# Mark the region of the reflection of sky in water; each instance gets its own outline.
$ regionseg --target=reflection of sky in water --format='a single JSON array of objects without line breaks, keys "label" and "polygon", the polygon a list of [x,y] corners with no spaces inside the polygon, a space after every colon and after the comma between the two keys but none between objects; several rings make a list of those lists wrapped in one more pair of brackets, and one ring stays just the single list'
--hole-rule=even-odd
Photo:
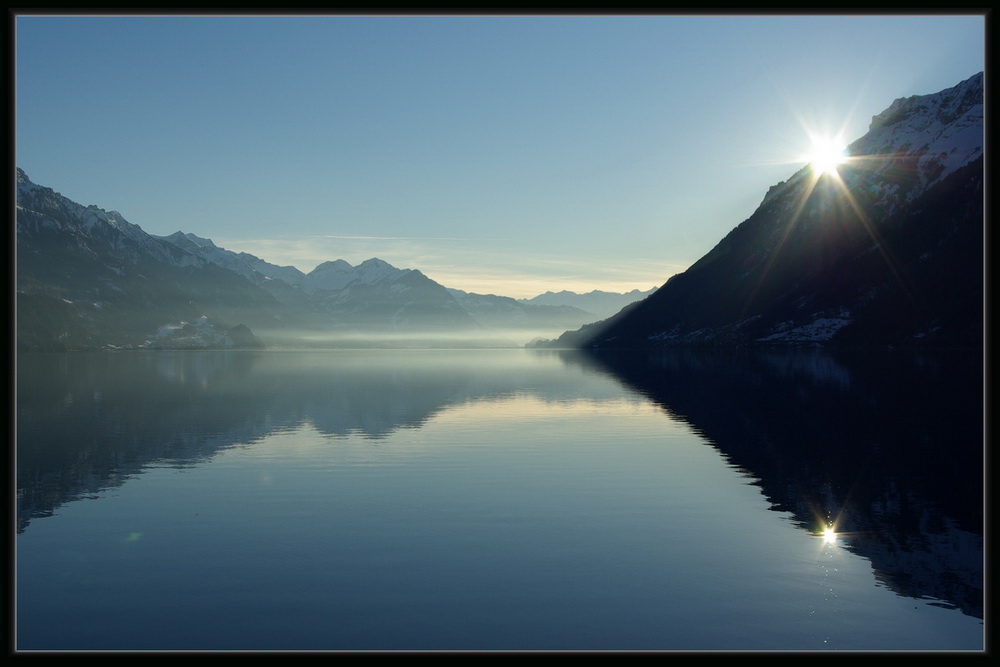
[{"label": "reflection of sky in water", "polygon": [[[371,353],[333,358],[281,354],[232,369],[233,359],[205,359],[208,370],[178,375],[207,388],[206,407],[218,410],[220,396],[245,393],[248,387],[297,388],[293,394],[275,393],[289,404],[265,403],[283,427],[259,429],[189,467],[147,463],[142,475],[96,494],[98,499],[64,503],[54,516],[35,520],[18,539],[21,632],[24,638],[84,647],[271,648],[854,649],[976,648],[983,626],[968,616],[896,593],[881,583],[869,560],[848,548],[854,537],[840,534],[831,543],[802,528],[790,511],[775,511],[756,479],[702,439],[692,427],[601,373],[524,354],[487,355],[483,366],[441,363],[448,355],[428,354],[409,366]],[[355,415],[368,398],[371,421],[343,421],[338,432],[316,426],[339,409]],[[384,412],[382,400],[409,397],[412,411]],[[120,399],[109,383],[101,403]],[[193,363],[182,356],[167,365]]]}]

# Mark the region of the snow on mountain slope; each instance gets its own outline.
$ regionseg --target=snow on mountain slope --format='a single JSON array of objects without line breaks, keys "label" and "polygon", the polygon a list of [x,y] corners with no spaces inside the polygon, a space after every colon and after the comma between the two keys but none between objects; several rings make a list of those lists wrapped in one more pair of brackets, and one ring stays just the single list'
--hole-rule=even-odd
[{"label": "snow on mountain slope", "polygon": [[890,214],[906,203],[910,202],[957,170],[982,156],[984,147],[984,75],[980,73],[954,87],[935,94],[896,99],[884,112],[873,117],[868,133],[847,147],[852,163],[858,163],[858,168],[844,170],[844,180],[850,190],[864,189],[876,196],[872,205],[884,215]]},{"label": "snow on mountain slope", "polygon": [[983,74],[979,73],[951,89],[934,94],[897,99],[883,112],[873,117],[869,132],[849,147],[849,154],[863,157],[869,155],[916,159],[916,170],[920,177],[920,189],[924,190],[983,154],[984,87]]},{"label": "snow on mountain slope", "polygon": [[211,262],[240,274],[257,284],[276,279],[281,280],[291,286],[300,288],[308,294],[319,290],[332,291],[341,290],[353,283],[361,285],[371,285],[386,279],[396,279],[406,274],[410,269],[399,269],[378,258],[372,258],[363,262],[356,267],[341,259],[321,263],[307,274],[292,266],[277,266],[248,253],[231,251],[217,245],[210,239],[179,231],[168,236],[158,237]]},{"label": "snow on mountain slope", "polygon": [[180,266],[203,266],[205,262],[187,252],[176,252],[174,247],[149,235],[138,226],[127,221],[119,212],[102,210],[94,205],[85,207],[64,197],[50,188],[34,184],[21,169],[16,169],[16,230],[19,235],[26,236],[41,234],[62,234],[75,239],[83,247],[96,243],[112,252],[117,260],[135,263],[146,257]]},{"label": "snow on mountain slope", "polygon": [[387,279],[398,279],[410,271],[409,269],[399,269],[378,258],[371,258],[354,267],[344,260],[340,259],[322,263],[305,276],[301,287],[308,292],[314,292],[318,290],[340,290],[352,284],[365,285],[373,285]]},{"label": "snow on mountain slope", "polygon": [[210,239],[200,237],[193,234],[179,231],[168,236],[158,237],[218,265],[233,271],[258,284],[266,280],[279,279],[293,286],[301,286],[305,278],[305,274],[295,267],[273,265],[249,253],[237,253],[218,246]]},{"label": "snow on mountain slope", "polygon": [[[48,188],[36,185],[18,169],[16,222],[17,344],[19,349],[83,349],[140,347],[167,323],[201,321],[218,336],[188,338],[184,344],[256,344],[248,327],[268,326],[280,321],[297,324],[295,313],[243,277],[171,242],[150,235],[115,212],[107,212],[95,206],[83,207]],[[178,341],[165,337],[160,344]],[[236,332],[236,338],[226,339],[230,332]]]}]

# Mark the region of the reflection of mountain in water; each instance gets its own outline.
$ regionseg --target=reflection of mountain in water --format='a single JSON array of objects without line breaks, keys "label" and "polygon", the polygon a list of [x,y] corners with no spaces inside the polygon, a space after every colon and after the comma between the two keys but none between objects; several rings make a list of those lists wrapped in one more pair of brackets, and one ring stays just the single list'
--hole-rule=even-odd
[{"label": "reflection of mountain in water", "polygon": [[151,464],[181,467],[195,465],[234,445],[253,442],[275,432],[293,430],[306,424],[331,437],[358,435],[371,439],[383,438],[398,428],[417,427],[447,406],[524,391],[539,392],[545,399],[578,396],[581,391],[620,393],[620,389],[600,375],[595,386],[584,388],[577,374],[555,373],[545,365],[511,363],[510,351],[371,351],[355,350],[334,352],[169,352],[20,354],[17,367],[18,525],[22,531],[33,517],[50,515],[59,504],[119,485]]},{"label": "reflection of mountain in water", "polygon": [[61,504],[117,486],[151,465],[184,467],[200,464],[224,449],[308,425],[336,440],[351,435],[377,440],[400,428],[417,427],[448,406],[527,393],[545,400],[618,398],[622,391],[607,378],[607,371],[693,426],[733,463],[754,478],[776,510],[787,511],[805,529],[814,530],[818,520],[840,517],[838,527],[850,548],[872,562],[879,580],[899,594],[945,601],[973,616],[982,617],[982,363],[977,359],[896,353],[855,357],[814,352],[710,352],[681,350],[646,353],[539,353],[564,359],[563,370],[511,352],[421,351],[257,352],[151,352],[19,355],[17,370],[18,529],[23,531],[31,519],[52,514]]},{"label": "reflection of mountain in water", "polygon": [[901,595],[947,601],[971,616],[983,617],[983,429],[982,360],[965,355],[940,356],[887,353],[853,357],[816,352],[713,352],[677,350],[646,353],[595,353],[587,363],[596,363],[687,422],[708,438],[733,464],[751,473],[776,510],[789,511],[802,527],[815,531],[820,521],[836,519],[849,547],[872,562],[879,580]]}]

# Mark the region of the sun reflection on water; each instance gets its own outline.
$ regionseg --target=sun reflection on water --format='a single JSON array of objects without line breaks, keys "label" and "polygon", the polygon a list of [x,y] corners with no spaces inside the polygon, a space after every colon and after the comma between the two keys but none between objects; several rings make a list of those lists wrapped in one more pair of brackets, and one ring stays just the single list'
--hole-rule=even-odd
[{"label": "sun reflection on water", "polygon": [[824,518],[817,517],[814,529],[810,532],[812,536],[820,538],[824,545],[837,545],[844,534],[838,531],[837,525],[839,521],[828,516]]}]

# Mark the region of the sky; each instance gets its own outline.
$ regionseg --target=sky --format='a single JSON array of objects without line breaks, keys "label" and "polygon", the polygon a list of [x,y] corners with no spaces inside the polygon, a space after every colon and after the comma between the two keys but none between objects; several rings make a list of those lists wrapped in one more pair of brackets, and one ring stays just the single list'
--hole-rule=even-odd
[{"label": "sky", "polygon": [[228,249],[308,272],[324,261],[343,259],[355,265],[371,257],[420,271],[447,287],[526,299],[546,291],[648,290],[694,263],[755,210],[769,189],[805,166],[811,134],[841,134],[846,144],[866,134],[872,118],[898,98],[939,92],[985,69],[985,19],[982,15],[304,16],[20,15],[15,17],[15,161],[32,180],[84,205],[117,211],[152,235],[191,232]]}]

